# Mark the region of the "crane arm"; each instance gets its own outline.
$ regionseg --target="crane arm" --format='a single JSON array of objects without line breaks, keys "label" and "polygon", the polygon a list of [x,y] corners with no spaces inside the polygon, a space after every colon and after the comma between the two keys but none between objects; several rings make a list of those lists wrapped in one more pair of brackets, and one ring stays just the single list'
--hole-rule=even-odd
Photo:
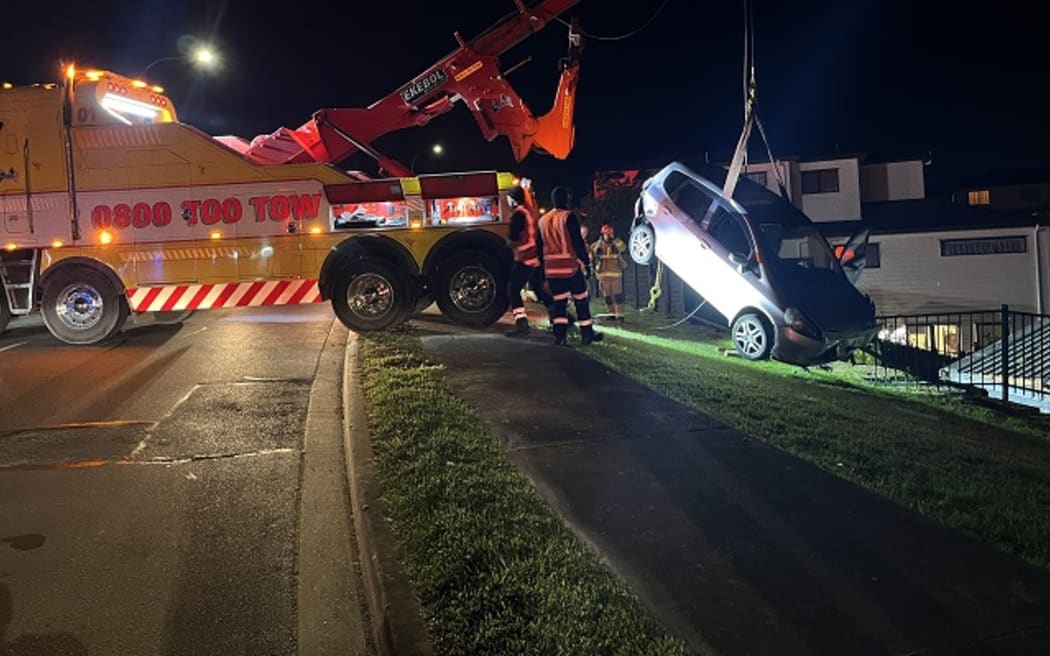
[{"label": "crane arm", "polygon": [[574,134],[573,117],[582,43],[578,25],[570,29],[568,56],[562,60],[560,79],[552,109],[546,114],[537,118],[503,76],[498,57],[541,29],[581,0],[545,0],[530,8],[521,0],[515,0],[517,11],[468,42],[455,34],[460,47],[399,89],[366,108],[321,109],[297,129],[281,128],[272,134],[256,136],[244,154],[254,161],[265,164],[312,162],[338,163],[356,152],[362,152],[374,158],[382,169],[395,176],[412,175],[408,168],[379,152],[373,145],[375,139],[395,131],[426,125],[432,119],[450,111],[459,99],[470,108],[485,139],[490,142],[502,135],[507,137],[517,162],[534,149],[561,159],[567,157],[573,146]]}]

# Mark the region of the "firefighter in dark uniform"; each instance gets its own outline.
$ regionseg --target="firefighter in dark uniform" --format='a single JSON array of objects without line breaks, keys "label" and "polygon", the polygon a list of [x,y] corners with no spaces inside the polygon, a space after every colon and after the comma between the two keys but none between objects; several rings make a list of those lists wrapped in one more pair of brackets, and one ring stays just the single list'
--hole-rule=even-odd
[{"label": "firefighter in dark uniform", "polygon": [[509,277],[508,294],[515,323],[515,327],[506,332],[506,336],[523,336],[529,333],[529,322],[521,295],[526,283],[550,312],[553,302],[551,295],[545,288],[543,274],[537,252],[537,221],[531,204],[527,202],[526,190],[521,186],[515,186],[508,193],[508,202],[514,209],[510,220],[509,243],[513,252],[513,263]]},{"label": "firefighter in dark uniform", "polygon": [[624,304],[623,271],[626,267],[626,262],[622,254],[626,251],[626,244],[616,236],[612,225],[604,224],[601,228],[601,238],[591,246],[596,264],[599,288],[608,309],[613,315],[616,321],[624,322]]},{"label": "firefighter in dark uniform", "polygon": [[602,340],[603,335],[594,331],[592,318],[590,312],[587,279],[591,275],[590,254],[581,234],[579,218],[570,210],[571,194],[567,187],[556,187],[551,195],[553,209],[540,218],[537,242],[537,250],[554,303],[551,313],[556,345],[567,346],[568,321],[567,306],[570,296],[574,302],[583,345]]}]

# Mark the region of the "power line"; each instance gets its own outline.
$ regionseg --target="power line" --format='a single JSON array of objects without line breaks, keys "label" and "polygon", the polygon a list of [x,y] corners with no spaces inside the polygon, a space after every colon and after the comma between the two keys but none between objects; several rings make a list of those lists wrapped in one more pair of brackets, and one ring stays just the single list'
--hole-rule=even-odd
[{"label": "power line", "polygon": [[[661,4],[650,18],[646,22],[636,29],[625,34],[614,36],[603,36],[591,34],[581,30],[584,37],[598,41],[617,41],[626,39],[635,36],[651,25],[667,5],[669,0],[663,0]],[[569,22],[559,17],[557,20],[567,27],[572,27]]]}]

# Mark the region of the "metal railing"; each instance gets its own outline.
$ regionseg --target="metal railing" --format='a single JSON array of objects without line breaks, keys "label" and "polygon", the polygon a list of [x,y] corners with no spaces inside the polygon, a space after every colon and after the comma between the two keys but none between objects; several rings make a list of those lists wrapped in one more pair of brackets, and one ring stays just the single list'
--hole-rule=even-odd
[{"label": "metal railing", "polygon": [[939,387],[979,388],[998,399],[1032,405],[1044,404],[1050,408],[1050,315],[1013,311],[1004,304],[999,310],[990,310],[887,316],[878,316],[879,331],[874,345],[875,379],[888,380],[906,377]]}]

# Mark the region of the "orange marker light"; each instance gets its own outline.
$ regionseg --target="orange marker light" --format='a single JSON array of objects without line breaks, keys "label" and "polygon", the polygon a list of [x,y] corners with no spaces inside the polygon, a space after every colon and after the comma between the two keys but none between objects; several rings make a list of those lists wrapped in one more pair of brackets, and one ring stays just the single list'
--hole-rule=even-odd
[{"label": "orange marker light", "polygon": [[135,88],[146,88],[147,86],[146,82],[145,82],[141,80],[133,80],[131,85]]},{"label": "orange marker light", "polygon": [[6,243],[5,249],[8,251],[13,251],[17,248],[16,244],[12,243],[8,243],[7,245]]},{"label": "orange marker light", "polygon": [[59,240],[54,240],[51,245],[51,247],[57,249],[57,248],[61,248],[63,246],[63,242]]},{"label": "orange marker light", "polygon": [[323,229],[319,226],[314,226],[310,228],[310,233],[316,235],[321,234],[322,230]]},{"label": "orange marker light", "polygon": [[99,242],[104,245],[110,244],[113,240],[112,234],[108,231],[103,230],[99,235]]},{"label": "orange marker light", "polygon": [[218,231],[214,231],[210,233],[210,238],[214,240],[221,239],[222,237],[222,233]]},{"label": "orange marker light", "polygon": [[66,76],[71,80],[75,78],[76,72],[75,66],[71,63],[66,70]]}]

